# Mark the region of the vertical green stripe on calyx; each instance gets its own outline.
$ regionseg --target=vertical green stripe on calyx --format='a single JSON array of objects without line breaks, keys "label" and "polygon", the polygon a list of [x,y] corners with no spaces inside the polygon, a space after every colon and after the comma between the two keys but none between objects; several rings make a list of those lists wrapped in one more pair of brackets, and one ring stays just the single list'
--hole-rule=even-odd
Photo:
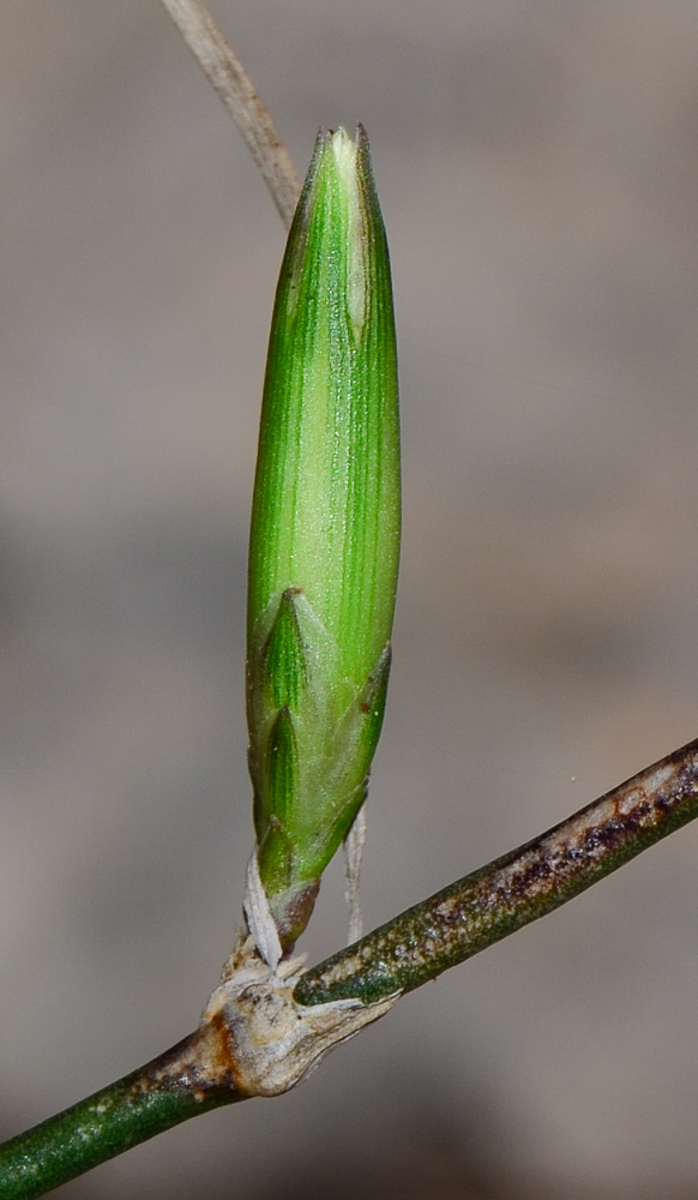
[{"label": "vertical green stripe on calyx", "polygon": [[[248,716],[260,877],[283,937],[290,943],[300,930],[284,930],[285,912],[298,909],[297,894],[316,883],[360,806],[382,720],[399,553],[400,505],[396,351],[387,243],[372,177],[367,139],[360,128],[356,143],[343,131],[320,135],[290,234],[277,290],[267,365],[252,518],[248,607]],[[278,748],[281,726],[285,746],[294,745],[294,767],[269,769],[271,743],[280,762],[291,754]]]}]

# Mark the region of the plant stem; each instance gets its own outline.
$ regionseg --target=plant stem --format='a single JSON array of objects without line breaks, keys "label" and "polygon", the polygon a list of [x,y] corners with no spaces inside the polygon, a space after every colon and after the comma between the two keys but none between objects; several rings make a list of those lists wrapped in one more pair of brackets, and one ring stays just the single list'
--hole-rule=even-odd
[{"label": "plant stem", "polygon": [[269,112],[240,61],[227,43],[202,0],[161,0],[164,6],[214,89],[233,118],[267,185],[285,225],[289,227],[300,195],[301,187],[292,160]]},{"label": "plant stem", "polygon": [[557,908],[698,815],[698,739],[645,770],[532,841],[498,859],[410,909],[301,976],[293,995],[300,1004],[312,1005],[342,998],[356,998],[371,1004],[384,997],[413,990],[518,929]]},{"label": "plant stem", "polygon": [[0,1195],[3,1200],[31,1200],[185,1120],[220,1106],[247,1098],[229,1083],[212,1085],[205,1079],[197,1078],[197,1069],[192,1061],[200,1052],[199,1035],[193,1034],[145,1066],[0,1146]]},{"label": "plant stem", "polygon": [[[298,1003],[309,1007],[351,997],[369,1005],[414,989],[532,921],[557,908],[698,815],[698,739],[651,766],[541,836],[439,892],[302,975],[293,994]],[[51,1119],[0,1146],[0,1194],[4,1200],[29,1200],[167,1129],[201,1113],[245,1098],[253,1092],[241,1090],[235,1080],[236,1060],[225,1026],[211,1019],[194,1034],[142,1068]]]}]

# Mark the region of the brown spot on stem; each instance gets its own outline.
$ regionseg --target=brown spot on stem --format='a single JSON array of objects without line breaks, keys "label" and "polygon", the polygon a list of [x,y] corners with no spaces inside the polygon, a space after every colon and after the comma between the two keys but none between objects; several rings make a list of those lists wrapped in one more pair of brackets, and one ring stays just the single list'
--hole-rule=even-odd
[{"label": "brown spot on stem", "polygon": [[173,1047],[144,1069],[141,1084],[143,1090],[172,1090],[185,1092],[201,1102],[225,1092],[244,1092],[239,1080],[234,1047],[230,1031],[222,1012],[214,1014],[194,1032]]}]

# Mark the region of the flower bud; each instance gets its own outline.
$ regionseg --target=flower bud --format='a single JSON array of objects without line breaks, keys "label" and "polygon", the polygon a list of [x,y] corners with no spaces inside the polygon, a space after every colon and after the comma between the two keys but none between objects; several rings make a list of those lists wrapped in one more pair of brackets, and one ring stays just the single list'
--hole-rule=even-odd
[{"label": "flower bud", "polygon": [[399,556],[400,496],[396,350],[388,247],[373,180],[366,133],[360,126],[355,143],[344,130],[320,134],[289,237],[277,290],[267,363],[251,527],[247,638],[247,703],[259,875],[284,948],[290,946],[308,921],[322,872],[348,831],[366,795],[368,773],[382,723],[390,661],[390,642]]}]

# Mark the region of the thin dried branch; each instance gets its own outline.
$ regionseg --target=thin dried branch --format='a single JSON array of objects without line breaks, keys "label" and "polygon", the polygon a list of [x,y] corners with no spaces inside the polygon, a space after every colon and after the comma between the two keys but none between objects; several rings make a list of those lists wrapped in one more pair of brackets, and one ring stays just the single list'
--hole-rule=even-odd
[{"label": "thin dried branch", "polygon": [[301,185],[288,151],[266,106],[259,95],[243,66],[217,27],[203,0],[162,0],[163,4],[212,86],[235,121],[244,140],[263,176],[285,225],[289,227],[300,195]]}]

